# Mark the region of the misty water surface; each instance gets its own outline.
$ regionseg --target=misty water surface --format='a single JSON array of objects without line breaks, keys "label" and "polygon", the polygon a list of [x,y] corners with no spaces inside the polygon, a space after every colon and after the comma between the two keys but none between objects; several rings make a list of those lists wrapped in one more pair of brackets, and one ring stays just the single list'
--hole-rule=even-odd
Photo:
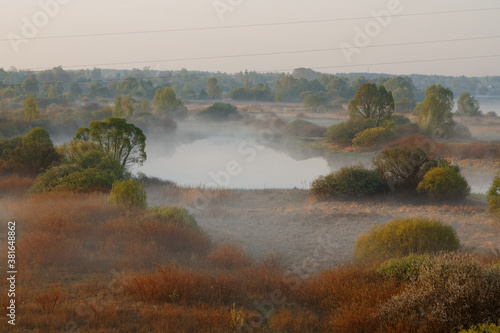
[{"label": "misty water surface", "polygon": [[149,153],[147,162],[137,170],[148,175],[170,180],[180,185],[238,188],[256,189],[269,188],[309,188],[311,182],[319,176],[329,173],[330,169],[325,159],[317,157],[299,161],[295,160],[286,154],[261,145],[257,141],[233,137],[217,136],[194,141],[190,143],[177,145],[174,152],[165,156]]}]

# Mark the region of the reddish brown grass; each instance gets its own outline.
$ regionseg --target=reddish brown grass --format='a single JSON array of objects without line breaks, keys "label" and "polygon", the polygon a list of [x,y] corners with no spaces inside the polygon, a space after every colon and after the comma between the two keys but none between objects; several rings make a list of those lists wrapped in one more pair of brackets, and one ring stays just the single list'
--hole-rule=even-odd
[{"label": "reddish brown grass", "polygon": [[323,330],[339,332],[372,332],[376,330],[379,324],[375,316],[380,305],[391,297],[401,292],[405,287],[394,281],[386,280],[372,269],[351,264],[346,264],[335,269],[323,272],[318,276],[308,280],[298,288],[297,295],[298,299],[305,304],[307,309],[314,309],[316,313],[323,313],[322,322]]},{"label": "reddish brown grass", "polygon": [[250,257],[247,254],[241,247],[235,244],[221,244],[217,246],[209,253],[208,258],[209,262],[219,269],[232,269],[241,268],[247,266],[251,261]]},{"label": "reddish brown grass", "polygon": [[479,141],[459,143],[443,142],[437,142],[430,138],[420,135],[411,135],[395,140],[387,144],[387,147],[395,147],[408,145],[413,146],[418,146],[428,151],[441,158],[448,158],[461,160],[466,159],[482,160],[485,159],[498,159],[500,156],[500,143],[496,142],[489,142]]},{"label": "reddish brown grass", "polygon": [[52,288],[41,293],[37,295],[34,299],[34,303],[40,306],[44,311],[48,312],[52,312],[64,302],[67,296],[67,295],[61,292],[61,287]]},{"label": "reddish brown grass", "polygon": [[9,176],[0,178],[0,193],[5,194],[21,194],[28,190],[34,183],[34,179],[29,177],[22,177],[16,174]]}]

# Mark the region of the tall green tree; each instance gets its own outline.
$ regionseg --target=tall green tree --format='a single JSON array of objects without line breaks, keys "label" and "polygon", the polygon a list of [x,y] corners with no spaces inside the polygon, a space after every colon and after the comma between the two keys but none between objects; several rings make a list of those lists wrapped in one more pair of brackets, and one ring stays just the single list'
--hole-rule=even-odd
[{"label": "tall green tree", "polygon": [[384,120],[389,119],[394,109],[394,101],[392,93],[388,92],[385,87],[381,86],[377,87],[375,84],[369,83],[365,83],[360,85],[354,97],[349,104],[349,113],[350,117],[359,117],[372,119],[376,122],[376,126],[379,126]]},{"label": "tall green tree", "polygon": [[455,124],[452,118],[453,118],[452,110],[454,103],[454,98],[453,93],[450,89],[442,87],[441,85],[431,85],[426,89],[424,102],[423,101],[417,105],[416,110],[418,113],[418,124],[425,133],[437,136],[445,136],[451,133]]},{"label": "tall green tree", "polygon": [[69,88],[70,95],[73,100],[77,99],[78,98],[82,95],[82,90],[80,86],[77,82],[71,82]]},{"label": "tall green tree", "polygon": [[125,119],[110,117],[102,121],[95,121],[91,122],[89,128],[79,128],[76,135],[75,139],[91,142],[96,144],[107,154],[113,158],[118,159],[123,167],[135,163],[142,165],[147,157],[145,150],[146,144],[146,137],[141,129],[132,124],[128,124]]},{"label": "tall green tree", "polygon": [[34,120],[39,118],[39,110],[37,105],[32,95],[30,95],[26,98],[25,103],[25,108],[24,110],[25,116],[27,120]]},{"label": "tall green tree", "polygon": [[183,117],[187,111],[187,110],[182,101],[183,100],[178,99],[175,92],[173,88],[165,87],[167,88],[159,89],[157,90],[153,99],[154,113],[159,114],[164,114],[170,116]]},{"label": "tall green tree", "polygon": [[124,114],[122,106],[122,98],[121,96],[117,96],[115,99],[113,112],[113,116],[116,117],[123,117]]},{"label": "tall green tree", "polygon": [[21,144],[12,149],[7,149],[3,152],[3,156],[6,161],[8,169],[26,172],[34,174],[39,172],[44,169],[48,168],[51,164],[59,159],[59,158],[49,134],[45,129],[38,127],[34,128],[23,137]]},{"label": "tall green tree", "polygon": [[384,84],[384,86],[387,90],[392,92],[394,98],[395,106],[395,111],[406,112],[410,112],[415,109],[416,101],[414,93],[416,89],[413,83],[411,78],[407,77],[392,77],[387,80]]},{"label": "tall green tree", "polygon": [[23,90],[28,94],[36,94],[39,92],[39,88],[37,79],[35,75],[31,75],[23,81],[22,86]]},{"label": "tall green tree", "polygon": [[212,77],[208,79],[207,84],[207,93],[209,98],[212,99],[220,99],[222,95],[222,90],[218,84],[218,80],[214,77]]},{"label": "tall green tree", "polygon": [[134,112],[134,101],[130,95],[126,95],[122,97],[122,103],[121,101],[123,111],[126,116],[131,116]]},{"label": "tall green tree", "polygon": [[322,109],[324,109],[328,106],[329,102],[327,97],[322,96],[314,94],[308,94],[304,99],[304,106],[313,110],[313,112],[317,112]]},{"label": "tall green tree", "polygon": [[457,102],[457,108],[458,106],[456,113],[457,115],[466,116],[479,116],[482,114],[480,110],[480,104],[478,100],[474,97],[473,97],[467,92],[463,92]]}]

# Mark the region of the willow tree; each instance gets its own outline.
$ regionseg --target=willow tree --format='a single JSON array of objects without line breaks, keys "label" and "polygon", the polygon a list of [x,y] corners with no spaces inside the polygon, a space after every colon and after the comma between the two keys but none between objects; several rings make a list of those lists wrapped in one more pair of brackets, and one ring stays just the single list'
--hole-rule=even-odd
[{"label": "willow tree", "polygon": [[418,104],[416,108],[418,115],[418,124],[425,133],[437,136],[446,136],[453,130],[454,124],[452,110],[454,103],[454,98],[453,93],[450,89],[442,87],[441,85],[432,85],[427,88],[425,94],[425,100]]},{"label": "willow tree", "polygon": [[349,115],[351,118],[358,117],[375,120],[377,126],[379,126],[384,120],[389,119],[394,109],[394,100],[391,92],[388,92],[384,86],[377,87],[375,84],[369,83],[365,83],[360,85],[354,97],[349,104]]},{"label": "willow tree", "polygon": [[136,163],[142,165],[147,157],[145,150],[146,142],[146,137],[141,129],[132,124],[128,124],[125,119],[109,117],[102,121],[95,121],[91,122],[89,128],[79,128],[76,135],[75,139],[95,143],[108,155],[120,161],[121,165],[125,166]]}]

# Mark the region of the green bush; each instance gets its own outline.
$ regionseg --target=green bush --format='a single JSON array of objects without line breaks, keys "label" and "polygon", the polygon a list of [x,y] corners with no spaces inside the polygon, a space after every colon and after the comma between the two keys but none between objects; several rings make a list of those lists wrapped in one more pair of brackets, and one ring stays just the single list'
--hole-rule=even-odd
[{"label": "green bush", "polygon": [[110,202],[116,204],[121,204],[129,206],[144,208],[147,207],[147,196],[142,184],[137,182],[131,178],[127,180],[116,180],[113,184],[110,195]]},{"label": "green bush", "polygon": [[326,131],[326,128],[301,119],[297,119],[292,122],[288,124],[284,129],[284,133],[289,136],[306,137],[322,137]]},{"label": "green bush", "polygon": [[380,176],[384,178],[393,191],[409,191],[414,192],[423,178],[426,172],[432,168],[437,166],[438,162],[433,157],[433,156],[421,148],[414,146],[403,146],[401,147],[387,148],[383,150],[377,155],[373,161],[376,169]]},{"label": "green bush", "polygon": [[76,171],[71,173],[64,177],[59,185],[55,187],[55,190],[65,190],[72,191],[85,192],[97,190],[103,190],[108,189],[112,186],[115,179],[113,175],[109,172],[104,171],[96,168],[89,168],[82,171]]},{"label": "green bush", "polygon": [[177,224],[182,225],[186,225],[192,227],[198,227],[196,220],[186,209],[178,207],[150,207],[144,216],[145,219],[151,220],[155,220],[167,223]]},{"label": "green bush", "polygon": [[476,325],[472,326],[469,330],[462,330],[458,333],[500,333],[500,321],[499,319],[498,325],[492,323],[490,324],[482,323],[484,324]]},{"label": "green bush", "polygon": [[239,114],[236,106],[226,103],[219,103],[221,102],[213,104],[213,105],[198,112],[198,116],[202,118],[217,121],[223,121],[233,119],[237,119],[239,116]]},{"label": "green bush", "polygon": [[367,129],[359,133],[357,133],[352,141],[353,147],[358,150],[373,148],[377,147],[395,138],[395,132],[387,128],[379,127]]},{"label": "green bush", "polygon": [[110,190],[115,180],[120,179],[124,179],[126,175],[125,169],[118,160],[106,155],[101,151],[97,150],[90,150],[79,153],[75,153],[66,163],[56,167],[53,167],[37,177],[31,189],[34,192],[47,192],[55,190],[63,190],[85,192],[97,190]]},{"label": "green bush", "polygon": [[360,166],[353,166],[351,167],[345,167],[334,173],[332,173],[326,176],[322,176],[312,182],[311,192],[314,196],[321,197],[345,197],[343,198],[370,196],[383,192],[387,188],[385,183],[375,171],[366,169]]},{"label": "green bush", "polygon": [[32,174],[36,174],[50,166],[59,159],[59,158],[49,134],[45,129],[39,127],[35,127],[28,132],[22,139],[21,144],[11,149],[5,149],[2,154],[2,157],[6,162],[4,166],[5,171],[19,171]]},{"label": "green bush", "polygon": [[333,125],[328,128],[325,135],[332,141],[343,145],[347,145],[351,144],[356,134],[361,132],[367,129],[375,127],[375,121],[371,119],[367,119],[358,117],[354,117],[349,119],[348,121]]},{"label": "green bush", "polygon": [[398,327],[400,331],[415,331],[410,327],[402,327],[416,322],[425,323],[427,332],[455,332],[462,328],[468,328],[479,323],[486,323],[497,322],[500,318],[500,271],[485,267],[480,264],[477,257],[471,254],[448,253],[437,256],[432,261],[426,262],[421,266],[418,279],[410,284],[402,293],[397,295],[381,306],[379,314],[380,322],[387,327]]},{"label": "green bush", "polygon": [[487,193],[487,197],[489,208],[488,207],[488,212],[498,217],[500,217],[500,172],[498,173],[497,173],[493,179],[492,183]]},{"label": "green bush", "polygon": [[417,279],[419,275],[420,267],[426,262],[432,259],[432,256],[426,254],[422,255],[412,255],[402,258],[393,258],[383,263],[377,270],[377,272],[385,276],[385,277],[394,279],[400,281],[413,281]]},{"label": "green bush", "polygon": [[74,172],[81,171],[83,170],[76,165],[64,164],[59,166],[53,167],[48,170],[44,173],[37,176],[34,183],[31,188],[31,191],[36,192],[49,192],[53,190],[62,184],[65,177]]},{"label": "green bush", "polygon": [[470,194],[470,187],[467,181],[460,173],[458,167],[454,167],[447,165],[446,166],[433,168],[426,173],[417,188],[417,192],[426,194],[431,198],[435,200],[464,199],[463,198]]},{"label": "green bush", "polygon": [[369,260],[375,258],[388,259],[430,253],[436,253],[440,251],[455,251],[459,249],[460,245],[456,232],[451,226],[445,224],[438,220],[430,219],[420,217],[416,218],[397,219],[393,220],[387,224],[372,228],[368,233],[360,235],[357,240],[354,247],[353,253],[356,260]]}]

